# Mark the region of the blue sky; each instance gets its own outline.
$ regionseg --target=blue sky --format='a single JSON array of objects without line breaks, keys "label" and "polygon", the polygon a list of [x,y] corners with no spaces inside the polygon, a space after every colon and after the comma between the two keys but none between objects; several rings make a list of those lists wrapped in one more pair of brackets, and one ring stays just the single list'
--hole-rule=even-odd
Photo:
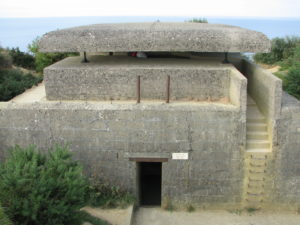
[{"label": "blue sky", "polygon": [[201,17],[207,17],[211,16],[218,17],[257,17],[261,18],[266,17],[300,18],[300,0],[185,0],[183,1],[175,0],[89,0],[6,0],[0,0],[0,17],[57,17],[80,16],[178,16]]}]

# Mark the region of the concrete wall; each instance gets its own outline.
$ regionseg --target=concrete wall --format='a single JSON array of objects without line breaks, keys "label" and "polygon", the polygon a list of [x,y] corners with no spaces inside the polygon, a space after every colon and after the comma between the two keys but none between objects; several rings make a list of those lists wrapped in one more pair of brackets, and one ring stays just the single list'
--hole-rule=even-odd
[{"label": "concrete wall", "polygon": [[300,202],[300,101],[289,95],[284,92],[282,103],[282,111],[280,119],[278,122],[278,149],[275,160],[274,165],[275,169],[274,192],[274,202],[281,202],[286,204],[291,207],[294,206],[299,206]]},{"label": "concrete wall", "polygon": [[137,100],[137,76],[141,76],[141,100],[166,100],[166,90],[167,76],[170,75],[170,96],[171,100],[189,100],[204,101],[206,100],[219,101],[229,100],[229,96],[230,70],[234,68],[229,65],[222,65],[221,63],[212,61],[206,62],[201,60],[183,59],[139,59],[131,57],[113,56],[89,56],[89,63],[81,63],[81,57],[73,57],[65,59],[45,69],[44,74],[45,78],[46,92],[48,100]]},{"label": "concrete wall", "polygon": [[[153,103],[145,104],[123,104],[103,102],[94,103],[88,102],[50,102],[46,101],[29,104],[1,103],[0,110],[0,156],[8,148],[15,145],[26,146],[33,144],[41,148],[47,148],[56,143],[68,143],[76,158],[83,163],[87,173],[105,177],[114,184],[122,186],[136,193],[136,163],[128,160],[136,154],[147,156],[154,154],[161,157],[168,157],[169,161],[163,164],[162,178],[163,182],[162,191],[163,199],[170,198],[174,201],[185,202],[192,202],[199,205],[236,204],[240,201],[242,176],[241,146],[246,134],[240,131],[245,129],[245,121],[239,107],[231,105],[217,104],[184,103],[170,104]],[[189,152],[189,161],[171,160],[171,152]]]},{"label": "concrete wall", "polygon": [[282,81],[271,73],[263,69],[259,66],[252,63],[246,60],[243,60],[242,65],[242,70],[243,74],[247,77],[248,81],[248,92],[253,99],[257,104],[262,113],[266,116],[267,119],[270,136],[272,138],[271,143],[276,146],[277,144],[277,121],[280,117],[281,110],[282,90]]}]

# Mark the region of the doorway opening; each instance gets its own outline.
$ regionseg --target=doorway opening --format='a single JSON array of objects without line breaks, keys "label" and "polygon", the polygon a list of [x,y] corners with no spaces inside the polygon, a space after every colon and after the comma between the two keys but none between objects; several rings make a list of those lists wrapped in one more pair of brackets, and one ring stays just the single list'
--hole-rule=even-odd
[{"label": "doorway opening", "polygon": [[160,206],[161,204],[161,195],[162,167],[162,163],[160,162],[139,162],[139,193],[140,205],[147,206]]}]

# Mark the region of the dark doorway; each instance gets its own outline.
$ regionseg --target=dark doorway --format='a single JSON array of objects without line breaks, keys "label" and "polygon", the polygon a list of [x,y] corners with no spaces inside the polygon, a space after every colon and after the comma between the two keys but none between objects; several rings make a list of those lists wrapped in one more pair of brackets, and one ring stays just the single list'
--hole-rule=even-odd
[{"label": "dark doorway", "polygon": [[139,177],[140,205],[161,205],[161,187],[162,167],[162,163],[160,162],[140,162],[139,165]]}]

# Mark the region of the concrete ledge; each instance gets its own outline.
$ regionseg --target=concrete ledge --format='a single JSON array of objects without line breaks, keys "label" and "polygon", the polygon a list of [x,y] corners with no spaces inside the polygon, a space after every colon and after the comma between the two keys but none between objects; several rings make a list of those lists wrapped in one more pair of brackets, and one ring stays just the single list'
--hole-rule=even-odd
[{"label": "concrete ledge", "polygon": [[216,24],[194,23],[166,23],[156,22],[154,23],[138,23],[116,24],[98,24],[94,25],[77,27],[55,31],[45,34],[42,38],[39,44],[39,50],[43,52],[119,52],[142,51],[163,51],[172,52],[176,51],[185,52],[266,52],[270,51],[270,41],[264,34],[254,31],[233,26]]}]

